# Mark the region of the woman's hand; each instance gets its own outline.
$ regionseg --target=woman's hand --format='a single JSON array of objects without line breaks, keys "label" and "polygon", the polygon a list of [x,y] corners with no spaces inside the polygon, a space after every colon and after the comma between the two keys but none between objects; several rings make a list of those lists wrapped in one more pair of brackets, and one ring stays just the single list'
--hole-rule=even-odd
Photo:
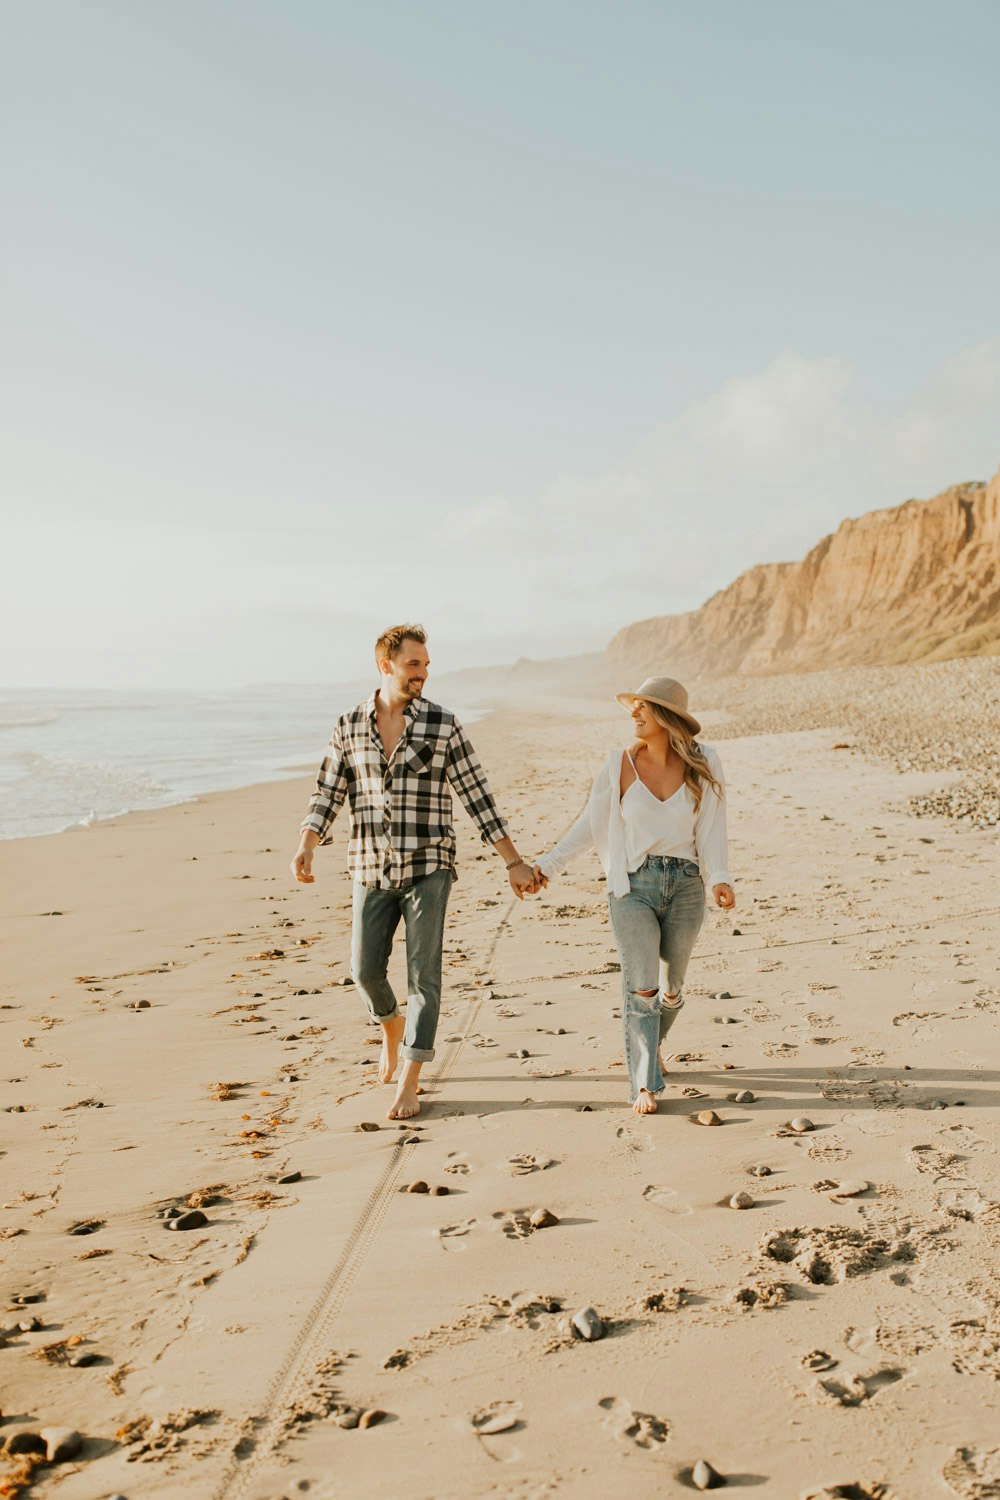
[{"label": "woman's hand", "polygon": [[549,882],[547,877],[543,872],[539,864],[535,864],[532,871],[535,884],[535,892],[547,888]]},{"label": "woman's hand", "polygon": [[734,891],[728,884],[718,884],[713,887],[713,896],[717,906],[725,910],[732,910],[736,903]]}]

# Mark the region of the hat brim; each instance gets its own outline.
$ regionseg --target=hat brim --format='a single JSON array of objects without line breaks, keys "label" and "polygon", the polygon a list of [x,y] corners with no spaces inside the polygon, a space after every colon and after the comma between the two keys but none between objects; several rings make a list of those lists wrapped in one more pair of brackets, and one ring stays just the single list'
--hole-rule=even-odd
[{"label": "hat brim", "polygon": [[656,697],[651,697],[635,692],[616,693],[616,701],[629,708],[638,698],[645,702],[651,702],[671,711],[684,721],[694,734],[698,734],[701,730],[701,723],[689,713],[677,705]]}]

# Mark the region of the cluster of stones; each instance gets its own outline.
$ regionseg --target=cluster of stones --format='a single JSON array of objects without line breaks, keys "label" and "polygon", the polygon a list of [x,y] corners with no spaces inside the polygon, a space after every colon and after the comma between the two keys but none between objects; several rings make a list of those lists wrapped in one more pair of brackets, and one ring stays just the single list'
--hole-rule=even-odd
[{"label": "cluster of stones", "polygon": [[934,771],[956,775],[956,781],[939,791],[909,798],[910,809],[918,816],[943,815],[977,828],[994,828],[1000,821],[1000,746],[995,729],[1000,718],[1000,657],[977,657],[919,665],[856,667],[792,675],[729,678],[698,684],[699,707],[724,711],[725,723],[711,725],[709,738],[718,739],[754,734],[827,728],[848,732],[853,748],[892,762],[899,771]]}]

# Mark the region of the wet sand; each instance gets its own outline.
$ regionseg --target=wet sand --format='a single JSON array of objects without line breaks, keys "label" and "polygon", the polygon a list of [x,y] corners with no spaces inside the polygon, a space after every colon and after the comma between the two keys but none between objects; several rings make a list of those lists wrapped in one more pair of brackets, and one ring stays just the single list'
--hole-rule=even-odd
[{"label": "wet sand", "polygon": [[[690,1494],[698,1460],[759,1495],[985,1499],[1000,1494],[1000,1181],[997,1126],[1000,948],[995,834],[909,813],[907,799],[936,790],[941,776],[871,762],[827,728],[723,739],[738,911],[709,916],[694,955],[660,1113],[640,1120],[625,1106],[618,972],[597,861],[584,859],[538,899],[517,904],[459,809],[460,865],[446,940],[446,986],[437,1049],[416,1128],[384,1119],[393,1091],[373,1083],[378,1040],[348,979],[350,888],[345,868],[346,822],[317,858],[317,884],[297,888],[287,871],[310,781],[261,786],[64,835],[4,845],[2,1205],[4,1436],[68,1426],[85,1438],[74,1460],[34,1469],[34,1493],[84,1497],[405,1495],[414,1499]],[[546,850],[577,813],[596,765],[627,727],[619,710],[576,706],[562,717],[500,711],[475,727],[475,740],[523,854]],[[162,1213],[194,1208],[207,1220],[170,1233]],[[592,1306],[604,1337],[580,1338],[571,1319]],[[12,1477],[29,1478],[32,1457],[8,1460]],[[721,1129],[692,1122],[714,1109]]]}]

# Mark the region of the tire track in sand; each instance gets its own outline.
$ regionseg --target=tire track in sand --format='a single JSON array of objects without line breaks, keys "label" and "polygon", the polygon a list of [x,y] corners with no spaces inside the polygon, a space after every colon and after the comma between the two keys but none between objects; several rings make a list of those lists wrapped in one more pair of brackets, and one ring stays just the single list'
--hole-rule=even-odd
[{"label": "tire track in sand", "polygon": [[[214,1500],[237,1500],[246,1493],[263,1462],[270,1457],[284,1434],[284,1413],[299,1395],[306,1395],[318,1354],[329,1351],[328,1333],[349,1296],[353,1283],[381,1227],[404,1167],[415,1148],[399,1136],[381,1177],[361,1210],[342,1251],[305,1316],[292,1343],[268,1385],[260,1411],[249,1420],[248,1429],[233,1449],[227,1466],[212,1494]],[[497,923],[486,959],[481,993],[469,1009],[460,1037],[449,1045],[439,1068],[430,1076],[435,1083],[444,1084],[453,1070],[465,1043],[474,1030],[485,999],[491,994],[496,960],[503,940],[510,933],[510,918],[517,900],[513,897]]]}]

